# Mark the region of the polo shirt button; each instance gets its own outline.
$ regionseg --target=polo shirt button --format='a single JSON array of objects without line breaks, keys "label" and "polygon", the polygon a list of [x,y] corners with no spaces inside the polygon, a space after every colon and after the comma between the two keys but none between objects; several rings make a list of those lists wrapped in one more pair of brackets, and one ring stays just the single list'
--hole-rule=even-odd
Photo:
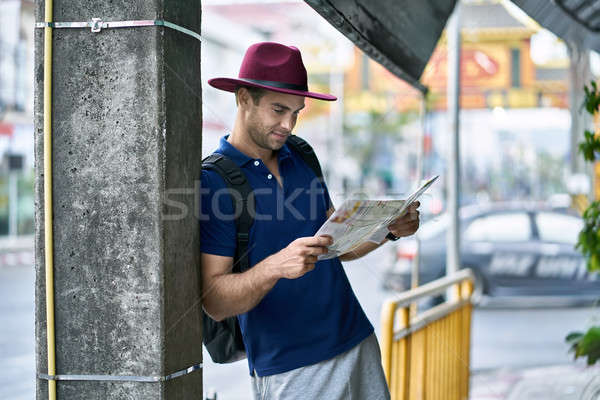
[{"label": "polo shirt button", "polygon": [[257,161],[254,161],[254,165],[256,166],[259,166],[260,162],[259,164],[259,161],[255,160]]},{"label": "polo shirt button", "polygon": [[270,179],[272,179],[272,174],[268,174],[267,178]]}]

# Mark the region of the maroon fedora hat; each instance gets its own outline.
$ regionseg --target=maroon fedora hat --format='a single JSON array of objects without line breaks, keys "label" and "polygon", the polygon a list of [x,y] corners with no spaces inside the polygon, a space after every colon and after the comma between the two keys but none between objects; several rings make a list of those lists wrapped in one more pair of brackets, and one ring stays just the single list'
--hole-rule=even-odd
[{"label": "maroon fedora hat", "polygon": [[250,46],[246,52],[237,79],[231,78],[217,78],[211,79],[207,82],[215,88],[235,93],[236,88],[240,86],[249,86],[262,88],[273,91],[331,101],[336,100],[334,95],[309,92],[307,82],[307,73],[301,58],[300,51],[295,47],[272,42],[262,42]]}]

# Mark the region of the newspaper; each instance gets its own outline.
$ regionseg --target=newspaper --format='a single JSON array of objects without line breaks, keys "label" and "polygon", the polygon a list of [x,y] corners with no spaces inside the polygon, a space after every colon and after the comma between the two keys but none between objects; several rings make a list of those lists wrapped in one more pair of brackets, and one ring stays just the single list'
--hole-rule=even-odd
[{"label": "newspaper", "polygon": [[363,243],[368,240],[380,243],[385,237],[388,232],[387,226],[405,213],[410,204],[417,200],[433,183],[440,176],[438,175],[428,180],[405,200],[371,200],[349,199],[344,202],[340,208],[336,210],[314,235],[330,235],[334,243],[328,247],[328,253],[319,256],[318,260],[330,259],[353,250]]}]

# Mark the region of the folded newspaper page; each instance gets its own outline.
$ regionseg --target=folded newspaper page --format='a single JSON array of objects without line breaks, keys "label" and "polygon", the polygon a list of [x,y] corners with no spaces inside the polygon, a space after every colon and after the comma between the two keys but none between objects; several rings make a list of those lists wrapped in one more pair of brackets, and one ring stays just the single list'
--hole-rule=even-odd
[{"label": "folded newspaper page", "polygon": [[417,200],[433,183],[439,175],[428,180],[405,200],[370,200],[348,199],[329,218],[314,235],[330,235],[333,239],[333,244],[328,247],[329,253],[318,256],[319,260],[332,258],[346,253],[353,250],[369,239],[378,243],[384,239],[388,231],[387,226],[405,213],[410,204]]}]

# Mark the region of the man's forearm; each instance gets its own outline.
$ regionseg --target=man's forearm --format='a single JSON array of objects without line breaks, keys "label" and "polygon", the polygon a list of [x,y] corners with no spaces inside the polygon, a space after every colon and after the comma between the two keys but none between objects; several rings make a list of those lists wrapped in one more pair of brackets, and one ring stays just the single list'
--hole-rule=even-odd
[{"label": "man's forearm", "polygon": [[254,308],[281,278],[296,279],[313,270],[318,256],[327,253],[327,247],[333,243],[330,236],[314,236],[312,237],[302,237],[295,240],[282,250],[266,258],[243,273],[230,273],[232,257],[226,257],[203,254],[203,261],[208,262],[203,271],[203,277],[205,284],[203,291],[204,308],[209,315],[216,320],[221,320],[228,317],[244,313]]},{"label": "man's forearm", "polygon": [[254,308],[273,287],[276,283],[278,279],[268,264],[268,258],[243,273],[231,273],[225,274],[215,277],[211,280],[210,287],[203,287],[203,295],[205,308],[211,317],[216,320],[221,320],[228,317],[244,313]]},{"label": "man's forearm", "polygon": [[389,240],[385,239],[380,243],[376,243],[369,241],[363,243],[354,250],[341,255],[339,258],[342,261],[351,261],[360,258],[374,250],[378,248]]}]

